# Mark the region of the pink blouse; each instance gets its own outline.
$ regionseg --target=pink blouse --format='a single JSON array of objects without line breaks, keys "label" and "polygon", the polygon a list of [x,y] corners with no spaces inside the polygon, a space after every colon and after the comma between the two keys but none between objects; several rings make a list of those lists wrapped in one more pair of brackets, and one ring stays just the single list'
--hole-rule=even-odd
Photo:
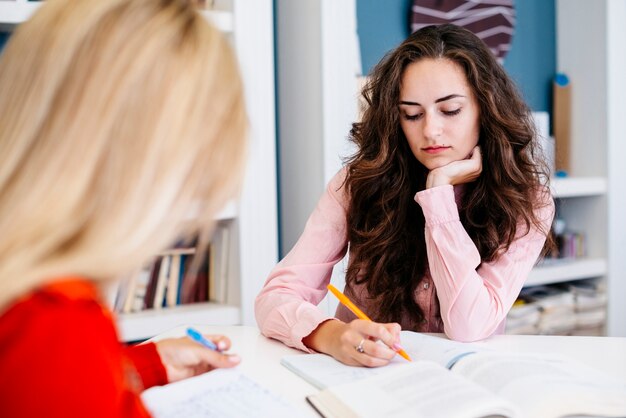
[{"label": "pink blouse", "polygon": [[[504,331],[505,318],[542,250],[546,236],[533,225],[526,235],[526,227],[520,227],[518,235],[507,251],[494,261],[481,263],[481,256],[460,221],[457,203],[461,187],[441,186],[417,192],[415,199],[422,209],[426,220],[425,234],[428,263],[427,275],[423,279],[414,296],[426,319],[414,324],[409,317],[399,321],[402,328],[422,332],[444,332],[449,338],[460,341],[476,341]],[[308,352],[313,352],[301,342],[321,323],[331,318],[317,306],[326,294],[333,267],[344,257],[348,247],[346,218],[347,196],[342,185],[347,171],[343,168],[331,180],[309,219],[301,236],[293,248],[271,272],[255,303],[256,318],[261,331],[265,336],[277,339],[290,346]],[[375,311],[376,307],[370,300],[363,285],[343,289],[353,302],[366,313]],[[545,204],[537,212],[545,230],[549,230],[554,214],[554,204],[548,193],[544,193]],[[340,304],[335,317],[347,323],[356,317]]]}]

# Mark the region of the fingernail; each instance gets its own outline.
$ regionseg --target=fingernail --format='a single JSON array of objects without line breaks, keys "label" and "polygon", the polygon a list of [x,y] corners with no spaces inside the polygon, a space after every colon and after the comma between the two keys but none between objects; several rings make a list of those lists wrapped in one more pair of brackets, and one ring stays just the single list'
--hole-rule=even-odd
[{"label": "fingernail", "polygon": [[222,351],[220,350],[225,350],[226,348],[226,344],[225,342],[220,340],[221,341],[218,341],[217,345],[219,350]]},{"label": "fingernail", "polygon": [[231,355],[227,357],[229,362],[233,363],[237,363],[240,362],[241,359],[240,358],[238,355]]},{"label": "fingernail", "polygon": [[398,351],[403,350],[403,348],[400,344],[396,343],[394,343],[392,347],[394,350]]}]

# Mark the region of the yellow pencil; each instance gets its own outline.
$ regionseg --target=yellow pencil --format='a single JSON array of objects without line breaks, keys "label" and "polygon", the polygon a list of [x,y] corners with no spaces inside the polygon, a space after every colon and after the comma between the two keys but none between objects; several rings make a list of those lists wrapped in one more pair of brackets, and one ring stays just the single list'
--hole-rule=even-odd
[{"label": "yellow pencil", "polygon": [[[355,305],[341,292],[335,287],[331,284],[328,284],[327,287],[338,299],[339,301],[351,311],[360,319],[370,321],[372,320]],[[402,349],[395,351],[400,355],[408,361],[412,361],[406,352]]]}]

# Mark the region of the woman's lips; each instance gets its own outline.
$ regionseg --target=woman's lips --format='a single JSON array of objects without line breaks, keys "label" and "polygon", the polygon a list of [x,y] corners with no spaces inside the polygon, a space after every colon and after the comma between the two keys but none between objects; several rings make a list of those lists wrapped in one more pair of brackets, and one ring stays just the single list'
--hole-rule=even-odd
[{"label": "woman's lips", "polygon": [[430,154],[435,154],[443,152],[452,147],[446,146],[435,146],[431,147],[423,148],[423,151]]}]

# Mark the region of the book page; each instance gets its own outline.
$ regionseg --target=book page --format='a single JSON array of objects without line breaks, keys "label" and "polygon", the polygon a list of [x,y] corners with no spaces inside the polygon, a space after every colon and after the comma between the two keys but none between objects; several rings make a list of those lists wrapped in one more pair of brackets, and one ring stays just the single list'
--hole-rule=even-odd
[{"label": "book page", "polygon": [[254,417],[258,416],[277,417],[292,417],[301,415],[300,411],[289,404],[286,400],[264,388],[250,378],[235,369],[220,369],[169,385],[154,387],[142,393],[142,399],[150,412],[155,418],[189,418],[212,417]]},{"label": "book page", "polygon": [[413,360],[429,360],[441,365],[449,369],[459,360],[466,356],[479,351],[486,351],[487,349],[483,348],[479,348],[468,343],[463,343],[450,340],[444,337],[438,337],[410,331],[401,331],[401,344],[409,354]]},{"label": "book page", "polygon": [[454,418],[484,417],[491,416],[514,417],[520,416],[513,406],[477,385],[435,363],[424,361],[417,361],[403,367],[388,369],[386,373],[354,382],[330,388],[309,397],[309,402],[325,416],[393,417],[422,417],[435,418],[439,417]]},{"label": "book page", "polygon": [[528,353],[520,354],[489,352],[482,352],[465,358],[452,369],[454,373],[462,375],[515,404],[529,417],[559,417],[567,415],[581,415],[621,417],[626,416],[626,379],[621,381],[567,357]]}]

